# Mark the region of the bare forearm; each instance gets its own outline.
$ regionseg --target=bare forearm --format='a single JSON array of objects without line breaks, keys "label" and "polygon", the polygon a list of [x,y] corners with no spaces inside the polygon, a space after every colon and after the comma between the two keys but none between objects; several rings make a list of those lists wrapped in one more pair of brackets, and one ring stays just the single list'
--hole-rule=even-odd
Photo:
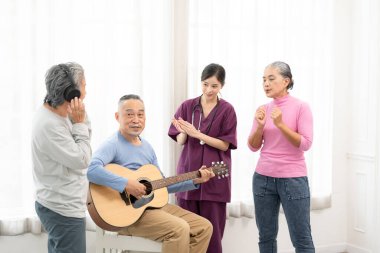
[{"label": "bare forearm", "polygon": [[177,142],[181,145],[184,145],[185,141],[186,143],[187,138],[187,134],[185,133],[179,133],[176,137]]},{"label": "bare forearm", "polygon": [[227,151],[229,147],[229,142],[224,141],[217,138],[211,137],[205,134],[201,133],[198,133],[200,134],[196,137],[201,141],[202,141],[206,144],[213,147],[223,151]]},{"label": "bare forearm", "polygon": [[301,135],[291,129],[286,125],[285,124],[281,124],[278,128],[286,138],[291,144],[298,148],[300,146],[301,140]]},{"label": "bare forearm", "polygon": [[249,137],[248,141],[249,143],[253,148],[258,149],[262,146],[263,134],[263,129],[262,127],[258,127],[255,132],[251,135]]}]

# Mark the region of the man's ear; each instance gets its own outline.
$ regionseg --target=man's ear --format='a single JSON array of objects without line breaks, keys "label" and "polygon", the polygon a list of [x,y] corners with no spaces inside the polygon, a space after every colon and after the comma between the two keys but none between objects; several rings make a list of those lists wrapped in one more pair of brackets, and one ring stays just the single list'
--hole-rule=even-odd
[{"label": "man's ear", "polygon": [[117,112],[115,112],[115,118],[118,122],[119,120],[119,113]]}]

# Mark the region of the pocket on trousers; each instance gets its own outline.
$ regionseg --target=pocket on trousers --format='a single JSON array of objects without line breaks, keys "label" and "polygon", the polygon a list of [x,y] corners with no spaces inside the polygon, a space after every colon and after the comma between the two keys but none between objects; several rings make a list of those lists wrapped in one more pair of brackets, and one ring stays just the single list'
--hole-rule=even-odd
[{"label": "pocket on trousers", "polygon": [[255,172],[253,178],[253,191],[254,195],[262,197],[264,197],[267,190],[268,181],[268,177],[261,175]]},{"label": "pocket on trousers", "polygon": [[299,199],[310,198],[310,191],[309,187],[308,178],[306,177],[299,177],[295,178],[287,178],[285,182],[285,188],[288,200],[295,200]]}]

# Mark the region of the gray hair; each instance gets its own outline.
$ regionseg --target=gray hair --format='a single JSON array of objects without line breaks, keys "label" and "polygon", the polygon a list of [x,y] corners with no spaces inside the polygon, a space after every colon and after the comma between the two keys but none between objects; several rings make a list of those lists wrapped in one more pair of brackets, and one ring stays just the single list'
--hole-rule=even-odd
[{"label": "gray hair", "polygon": [[[84,78],[84,70],[82,66],[77,63],[73,62],[69,62],[64,64],[53,65],[46,73],[45,78],[46,91],[47,93],[45,97],[44,102],[50,105],[55,108],[60,105],[61,105],[65,102],[64,93],[67,88],[72,85],[72,80],[77,89],[80,89],[81,84]],[[64,65],[68,68],[61,67],[61,65]],[[70,73],[65,72],[67,68]],[[72,77],[68,77],[69,74]]]},{"label": "gray hair", "polygon": [[130,95],[125,95],[120,98],[118,104],[119,108],[121,106],[124,101],[134,99],[134,100],[138,100],[140,101],[144,104],[143,100],[137,95],[133,94],[128,94]]},{"label": "gray hair", "polygon": [[289,78],[290,80],[290,81],[287,87],[288,90],[293,88],[294,84],[294,80],[292,79],[292,75],[291,70],[288,64],[284,62],[279,61],[275,61],[267,66],[268,67],[276,68],[279,72],[281,76],[285,78]]}]

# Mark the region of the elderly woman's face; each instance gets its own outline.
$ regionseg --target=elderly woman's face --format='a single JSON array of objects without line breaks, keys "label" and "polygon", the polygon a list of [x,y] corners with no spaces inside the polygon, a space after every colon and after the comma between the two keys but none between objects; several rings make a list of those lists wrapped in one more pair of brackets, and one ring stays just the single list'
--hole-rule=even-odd
[{"label": "elderly woman's face", "polygon": [[277,68],[269,67],[267,67],[264,72],[263,81],[263,87],[267,97],[274,98],[279,98],[284,96],[288,94],[287,89],[287,87],[289,83],[289,78],[284,78],[279,72]]}]

